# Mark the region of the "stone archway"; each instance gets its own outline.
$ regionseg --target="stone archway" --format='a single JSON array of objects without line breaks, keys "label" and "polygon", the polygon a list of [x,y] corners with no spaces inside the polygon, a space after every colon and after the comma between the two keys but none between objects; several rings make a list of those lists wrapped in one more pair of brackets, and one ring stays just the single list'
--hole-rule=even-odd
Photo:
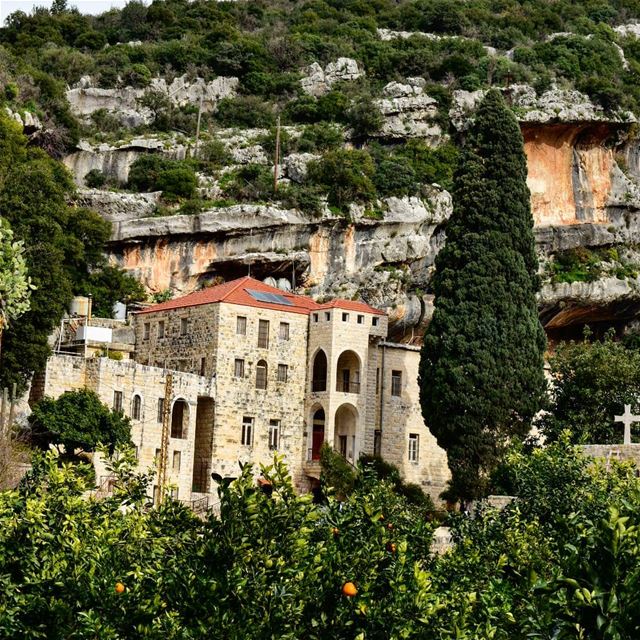
[{"label": "stone archway", "polygon": [[336,391],[340,392],[360,394],[360,378],[361,364],[359,356],[353,350],[346,350],[339,355],[336,370]]},{"label": "stone archway", "polygon": [[318,350],[313,359],[312,374],[312,392],[324,392],[327,388],[327,381],[328,363],[326,354],[323,349]]},{"label": "stone archway", "polygon": [[342,456],[353,464],[357,461],[356,438],[358,419],[358,411],[353,405],[346,403],[338,408],[335,414],[334,429],[334,449],[342,455]]},{"label": "stone archway", "polygon": [[189,421],[189,404],[183,399],[177,399],[174,403],[172,408],[171,423],[171,437],[174,438],[183,439],[187,438],[187,433]]}]

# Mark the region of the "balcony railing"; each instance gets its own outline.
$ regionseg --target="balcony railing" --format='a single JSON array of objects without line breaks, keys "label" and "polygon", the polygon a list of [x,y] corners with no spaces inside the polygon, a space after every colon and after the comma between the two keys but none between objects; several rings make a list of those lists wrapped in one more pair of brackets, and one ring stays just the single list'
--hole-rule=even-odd
[{"label": "balcony railing", "polygon": [[337,390],[338,391],[346,393],[359,394],[360,392],[360,382],[355,382],[342,380],[338,381]]},{"label": "balcony railing", "polygon": [[320,379],[316,379],[312,381],[312,391],[315,392],[319,392],[326,391],[327,387],[327,382],[326,378],[322,378]]}]

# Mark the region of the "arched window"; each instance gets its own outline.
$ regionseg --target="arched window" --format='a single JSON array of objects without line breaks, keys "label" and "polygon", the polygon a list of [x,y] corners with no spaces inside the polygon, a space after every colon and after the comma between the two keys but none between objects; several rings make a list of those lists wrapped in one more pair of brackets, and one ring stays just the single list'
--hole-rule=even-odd
[{"label": "arched window", "polygon": [[336,391],[356,394],[360,393],[360,357],[353,351],[347,350],[341,354],[338,360],[336,372]]},{"label": "arched window", "polygon": [[171,424],[171,438],[186,438],[186,434],[188,421],[188,404],[183,400],[176,400],[173,406]]},{"label": "arched window", "polygon": [[327,358],[325,353],[323,350],[319,350],[315,356],[313,361],[312,384],[312,392],[319,392],[326,391],[327,379]]},{"label": "arched window", "polygon": [[132,400],[132,408],[131,415],[132,419],[137,420],[141,420],[141,395],[135,394]]},{"label": "arched window", "polygon": [[266,390],[267,386],[267,378],[268,368],[267,364],[265,360],[261,360],[257,362],[256,373],[256,388],[259,389]]}]

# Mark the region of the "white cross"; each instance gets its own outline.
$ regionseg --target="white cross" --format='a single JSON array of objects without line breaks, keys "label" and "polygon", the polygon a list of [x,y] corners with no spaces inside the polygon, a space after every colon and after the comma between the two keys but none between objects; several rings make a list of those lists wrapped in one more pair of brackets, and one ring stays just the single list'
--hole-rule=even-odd
[{"label": "white cross", "polygon": [[624,415],[614,416],[614,422],[622,422],[624,425],[624,445],[631,445],[631,428],[632,424],[636,422],[640,422],[640,416],[633,415],[631,412],[631,406],[628,404],[624,404]]}]

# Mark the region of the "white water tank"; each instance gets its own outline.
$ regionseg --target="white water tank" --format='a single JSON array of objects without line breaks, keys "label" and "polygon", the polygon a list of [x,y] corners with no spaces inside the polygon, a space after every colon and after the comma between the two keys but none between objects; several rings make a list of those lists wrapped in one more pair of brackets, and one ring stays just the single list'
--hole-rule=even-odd
[{"label": "white water tank", "polygon": [[76,296],[71,300],[69,311],[71,316],[78,317],[87,317],[89,313],[89,309],[90,299],[85,296]]}]

